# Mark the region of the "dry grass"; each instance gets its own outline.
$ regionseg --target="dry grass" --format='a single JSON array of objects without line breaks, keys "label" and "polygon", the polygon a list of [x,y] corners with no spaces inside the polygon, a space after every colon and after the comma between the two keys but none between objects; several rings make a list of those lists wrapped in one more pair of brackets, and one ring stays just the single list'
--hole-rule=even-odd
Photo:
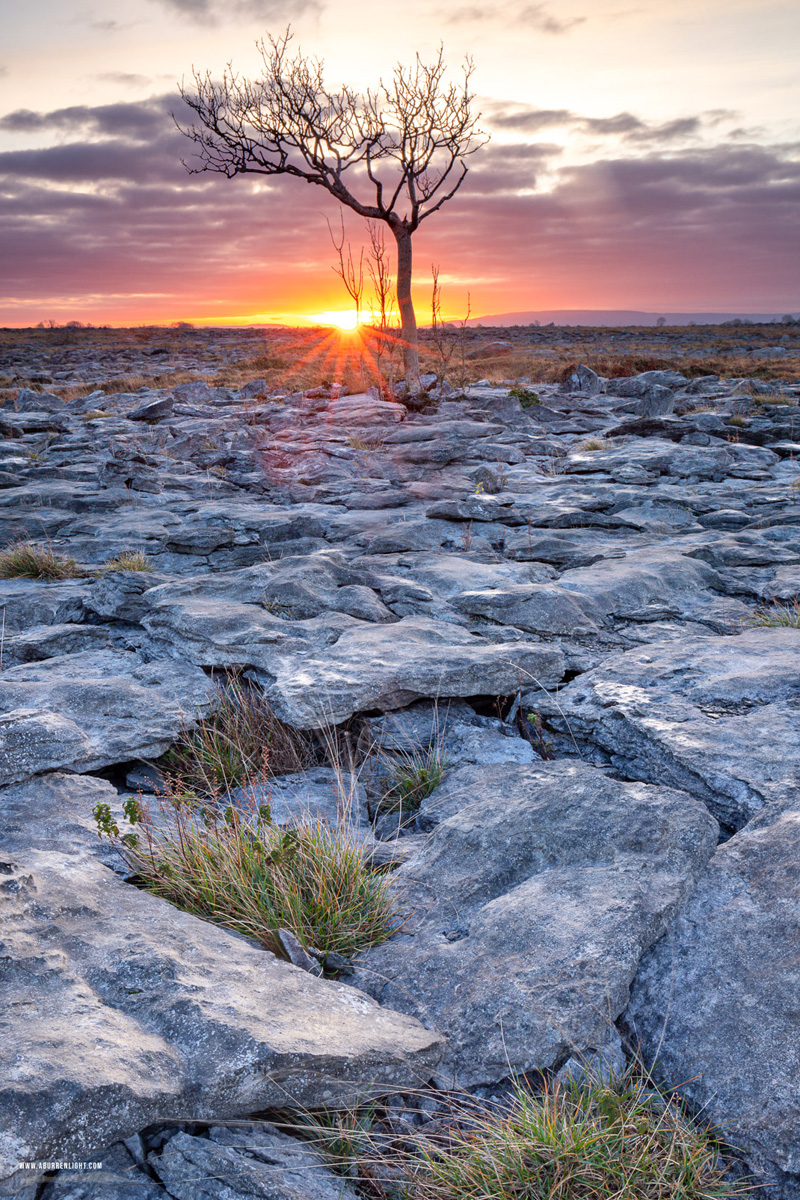
[{"label": "dry grass", "polygon": [[[341,769],[336,772],[343,816],[335,829],[320,820],[280,829],[272,824],[269,781],[274,775],[303,770],[316,761],[311,737],[279,722],[258,690],[235,678],[220,688],[212,713],[184,735],[161,763],[167,772],[162,790],[153,802],[141,795],[123,804],[128,829],[123,832],[107,805],[97,805],[94,814],[99,834],[110,837],[139,884],[184,910],[257,939],[269,950],[284,955],[278,931],[290,929],[307,949],[351,955],[387,939],[399,924],[386,875],[372,868],[354,832],[350,816],[352,799]],[[340,748],[334,731],[322,736],[330,757]]]},{"label": "dry grass", "polygon": [[577,450],[583,452],[603,451],[612,448],[611,443],[604,439],[600,438],[590,437],[578,445]]},{"label": "dry grass", "polygon": [[163,767],[173,777],[181,781],[181,786],[204,797],[216,797],[235,788],[253,785],[273,775],[302,771],[316,764],[315,746],[311,737],[285,724],[278,719],[260,692],[243,681],[233,677],[219,688],[211,714],[198,722],[194,728],[184,730],[175,746],[164,756]]},{"label": "dry grass", "polygon": [[59,555],[53,552],[49,546],[42,546],[35,543],[20,541],[0,551],[0,578],[6,579],[23,578],[51,581],[78,578],[85,574],[79,567],[73,558]]},{"label": "dry grass", "polygon": [[152,572],[153,566],[143,551],[123,551],[107,559],[104,564],[104,571],[125,571]]}]

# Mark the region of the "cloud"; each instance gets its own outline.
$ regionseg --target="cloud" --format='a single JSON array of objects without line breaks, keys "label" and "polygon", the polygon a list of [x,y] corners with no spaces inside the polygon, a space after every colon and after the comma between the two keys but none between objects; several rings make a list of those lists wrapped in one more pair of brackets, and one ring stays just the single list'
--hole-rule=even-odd
[{"label": "cloud", "polygon": [[215,24],[221,20],[240,19],[250,19],[266,24],[279,20],[283,22],[295,19],[304,13],[321,11],[322,5],[318,0],[154,0],[168,10],[202,24]]},{"label": "cloud", "polygon": [[516,26],[524,25],[542,32],[555,35],[562,34],[585,22],[587,18],[583,16],[565,19],[554,16],[545,3],[513,4],[502,7],[466,5],[448,13],[441,11],[440,15],[448,24],[479,23],[502,20],[504,24],[510,24]]},{"label": "cloud", "polygon": [[72,106],[43,113],[25,109],[18,109],[0,118],[0,131],[16,133],[41,133],[49,131],[61,134],[133,139],[144,142],[158,135],[170,122],[170,109],[181,107],[182,103],[177,95],[173,97],[162,96],[139,102],[123,102],[91,107],[86,105]]},{"label": "cloud", "polygon": [[118,84],[133,87],[144,86],[153,82],[153,77],[140,74],[118,71],[111,71],[97,74],[93,77],[98,81]]},{"label": "cloud", "polygon": [[626,111],[604,118],[587,117],[565,109],[542,109],[521,105],[505,106],[497,104],[488,107],[485,113],[489,125],[494,128],[525,133],[537,133],[543,130],[560,127],[594,136],[617,137],[632,144],[663,143],[691,138],[700,134],[707,127],[713,127],[737,115],[719,110],[658,123],[646,121]]},{"label": "cloud", "polygon": [[[630,114],[617,114],[617,135],[627,140],[593,162],[570,166],[561,146],[529,141],[489,145],[469,161],[470,173],[459,195],[417,233],[416,262],[435,261],[461,278],[506,280],[483,301],[483,312],[528,307],[748,308],[779,311],[798,308],[800,183],[800,149],[793,145],[768,147],[725,140],[700,147],[681,145],[671,121],[651,126]],[[243,176],[230,181],[212,173],[189,177],[179,163],[188,146],[168,115],[181,101],[160,96],[132,104],[69,107],[42,114],[21,109],[0,119],[0,128],[71,138],[66,144],[0,152],[0,259],[3,263],[3,291],[27,303],[42,297],[131,293],[176,295],[176,310],[197,311],[198,297],[214,311],[284,311],[304,302],[313,280],[322,291],[329,286],[330,247],[324,217],[337,215],[337,204],[323,191],[284,177]],[[560,110],[542,110],[542,126],[586,119]],[[348,235],[357,246],[362,224],[346,213]],[[648,128],[651,141],[630,141]],[[141,300],[141,320],[153,311]]]}]

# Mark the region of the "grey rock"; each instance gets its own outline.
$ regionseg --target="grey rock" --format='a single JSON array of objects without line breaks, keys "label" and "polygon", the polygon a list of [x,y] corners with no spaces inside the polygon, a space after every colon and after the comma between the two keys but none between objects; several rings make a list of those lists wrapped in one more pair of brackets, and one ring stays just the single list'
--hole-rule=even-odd
[{"label": "grey rock", "polygon": [[673,411],[675,404],[675,395],[671,389],[657,384],[652,384],[647,387],[634,407],[634,413],[638,416],[660,416],[669,414]]},{"label": "grey rock", "polygon": [[286,958],[292,965],[316,975],[320,975],[323,971],[318,961],[307,952],[293,932],[288,929],[279,929],[278,934],[278,939],[283,950]]},{"label": "grey rock", "polygon": [[673,1084],[683,1080],[681,1091],[730,1144],[739,1147],[757,1172],[782,1189],[779,1195],[796,1196],[800,1173],[800,1099],[796,1085],[800,1072],[797,999],[800,989],[797,931],[800,914],[796,868],[800,851],[800,814],[795,793],[789,805],[771,804],[745,828],[719,848],[673,926],[642,960],[625,1020],[648,1060],[655,1059],[656,1076]]},{"label": "grey rock", "polygon": [[187,1119],[226,1119],[273,1106],[325,1106],[350,1102],[371,1089],[398,1090],[428,1078],[438,1058],[440,1041],[414,1021],[383,1009],[350,987],[317,979],[283,962],[239,936],[189,915],[121,880],[103,864],[91,812],[97,803],[119,806],[114,788],[100,779],[57,774],[0,791],[2,942],[5,984],[0,1001],[0,1177],[13,1173],[19,1160],[88,1158],[99,1148],[177,1113]]},{"label": "grey rock", "polygon": [[354,979],[388,1006],[414,1015],[449,1035],[441,1072],[463,1086],[484,1084],[514,1073],[557,1066],[569,1053],[603,1045],[608,1028],[627,1004],[629,987],[642,954],[663,932],[715,848],[718,827],[702,804],[669,788],[619,782],[584,764],[563,761],[533,766],[477,767],[461,767],[437,791],[446,793],[442,819],[423,849],[393,875],[393,888],[411,913],[401,935],[367,953]]},{"label": "grey rock", "polygon": [[157,422],[166,417],[171,415],[174,402],[172,395],[149,400],[127,413],[127,419],[132,421]]},{"label": "grey rock", "polygon": [[568,378],[563,385],[563,390],[576,392],[589,396],[597,395],[602,389],[604,381],[590,368],[580,364]]},{"label": "grey rock", "polygon": [[15,413],[3,408],[0,412],[0,434],[6,437],[20,438],[32,434],[54,432],[65,432],[68,428],[68,418],[61,412],[27,410]]},{"label": "grey rock", "polygon": [[59,656],[5,670],[0,678],[0,785],[21,781],[44,771],[62,768],[85,772],[131,758],[159,756],[184,726],[210,706],[211,684],[202,671],[192,665],[173,662],[145,663],[136,654],[109,650],[96,650]]},{"label": "grey rock", "polygon": [[149,1163],[175,1200],[356,1200],[356,1194],[346,1181],[332,1173],[322,1157],[310,1144],[288,1136],[266,1125],[249,1133],[222,1127],[212,1128],[207,1140],[181,1132],[172,1137],[160,1154],[150,1156]]},{"label": "grey rock", "polygon": [[[39,392],[26,388],[19,388],[13,407],[19,412],[27,412],[31,411],[40,412],[64,413],[66,409],[66,403],[59,395],[49,392]],[[4,407],[8,407],[7,403]]]},{"label": "grey rock", "polygon": [[530,584],[518,584],[489,590],[465,592],[451,600],[455,607],[461,611],[488,618],[500,625],[509,626],[536,633],[575,636],[599,635],[604,613],[588,597],[554,586]]},{"label": "grey rock", "polygon": [[301,729],[341,722],[359,711],[372,708],[394,709],[423,697],[459,697],[483,694],[508,694],[518,689],[520,679],[536,678],[547,688],[560,680],[564,672],[564,660],[559,650],[518,642],[488,642],[458,628],[423,617],[407,617],[389,626],[364,625],[344,630],[328,652],[313,652],[300,661],[287,660],[277,664],[274,682],[267,684],[267,694],[278,716]]},{"label": "grey rock", "polygon": [[77,653],[94,649],[108,649],[112,647],[112,638],[109,630],[102,626],[65,623],[35,627],[24,633],[12,634],[4,640],[4,661],[6,665],[43,660],[57,655]]},{"label": "grey rock", "polygon": [[148,610],[148,604],[143,598],[144,593],[166,581],[166,576],[152,571],[108,571],[96,582],[86,597],[85,607],[98,616],[117,621],[130,622],[139,622]]},{"label": "grey rock", "polygon": [[611,657],[561,690],[556,704],[540,691],[522,699],[548,717],[555,728],[603,748],[623,774],[685,789],[706,804],[723,825],[738,829],[772,802],[786,803],[795,791],[800,762],[800,629],[763,627],[732,637],[685,638],[677,643],[650,645]]}]

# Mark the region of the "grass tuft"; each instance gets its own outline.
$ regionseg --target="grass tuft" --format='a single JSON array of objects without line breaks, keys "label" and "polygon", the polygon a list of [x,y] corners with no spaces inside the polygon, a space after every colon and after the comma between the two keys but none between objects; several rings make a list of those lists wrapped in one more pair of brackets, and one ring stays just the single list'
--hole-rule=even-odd
[{"label": "grass tuft", "polygon": [[442,781],[446,772],[447,760],[446,755],[437,743],[425,750],[415,748],[385,755],[379,760],[386,771],[386,789],[380,803],[381,812],[398,812],[410,816],[417,812],[423,799],[430,795]]},{"label": "grass tuft", "polygon": [[577,449],[582,452],[601,451],[606,450],[611,448],[611,444],[607,441],[601,438],[590,437],[578,445]]},{"label": "grass tuft", "polygon": [[210,715],[202,719],[191,729],[184,729],[177,743],[167,753],[162,762],[165,771],[174,778],[180,779],[183,788],[206,797],[213,797],[238,787],[252,786],[273,775],[302,771],[316,764],[313,740],[309,736],[285,724],[278,719],[261,693],[240,679],[234,678],[220,686]]},{"label": "grass tuft", "polygon": [[416,1200],[491,1200],[613,1200],[705,1200],[742,1194],[724,1181],[716,1142],[709,1134],[692,1123],[676,1098],[655,1093],[649,1080],[630,1072],[619,1082],[606,1087],[592,1081],[564,1086],[549,1086],[536,1096],[518,1084],[507,1111],[489,1115],[476,1128],[474,1116],[466,1129],[451,1129],[446,1142],[419,1139],[416,1155],[405,1160],[410,1188],[406,1194]]},{"label": "grass tuft", "polygon": [[[634,1065],[618,1080],[604,1085],[592,1078],[564,1085],[547,1084],[536,1093],[517,1081],[508,1099],[484,1103],[468,1095],[437,1094],[437,1106],[445,1115],[398,1138],[379,1105],[353,1113],[314,1115],[303,1135],[311,1139],[336,1169],[361,1186],[365,1195],[412,1200],[721,1200],[743,1195],[752,1189],[746,1182],[725,1180],[727,1165],[714,1134],[692,1121],[676,1095],[661,1095],[646,1072]],[[391,1180],[390,1191],[382,1190],[383,1180]]]},{"label": "grass tuft", "polygon": [[388,877],[370,868],[363,851],[347,828],[333,829],[321,821],[284,829],[272,825],[269,803],[257,803],[254,796],[238,806],[210,804],[182,791],[174,781],[168,781],[166,792],[160,799],[161,819],[156,822],[144,798],[126,801],[125,809],[129,830],[123,834],[106,805],[97,805],[94,814],[99,834],[111,837],[125,863],[143,887],[181,909],[254,938],[280,957],[284,954],[278,931],[289,928],[307,949],[350,956],[386,940],[397,927],[397,910],[388,890]]},{"label": "grass tuft", "polygon": [[0,551],[0,579],[26,578],[53,581],[80,577],[83,573],[73,558],[55,554],[51,548],[28,542],[18,542]]},{"label": "grass tuft", "polygon": [[800,628],[800,599],[796,599],[784,605],[774,601],[770,608],[756,609],[751,619],[753,625],[757,627],[785,627]]},{"label": "grass tuft", "polygon": [[123,551],[107,559],[104,564],[104,569],[108,571],[128,571],[151,572],[154,568],[143,551]]}]

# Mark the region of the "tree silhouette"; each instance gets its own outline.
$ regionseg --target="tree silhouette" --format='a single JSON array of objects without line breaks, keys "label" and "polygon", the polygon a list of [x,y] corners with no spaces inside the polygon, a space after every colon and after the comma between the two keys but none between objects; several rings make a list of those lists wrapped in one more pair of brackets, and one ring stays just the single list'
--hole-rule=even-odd
[{"label": "tree silhouette", "polygon": [[197,115],[200,124],[179,128],[195,145],[200,166],[186,166],[191,171],[214,171],[230,177],[244,173],[292,176],[325,189],[341,203],[369,221],[386,222],[397,243],[397,295],[407,390],[411,395],[420,392],[416,321],[412,299],[412,236],[420,224],[455,195],[467,174],[465,159],[487,140],[478,127],[470,85],[473,63],[465,59],[461,84],[446,83],[442,46],[433,62],[425,65],[417,54],[413,67],[397,66],[388,84],[380,81],[377,89],[359,93],[347,86],[329,92],[324,83],[322,61],[299,52],[290,55],[291,30],[257,43],[264,64],[261,76],[254,80],[242,79],[229,65],[218,83],[206,72],[193,71],[194,90],[179,85],[182,99]]}]

